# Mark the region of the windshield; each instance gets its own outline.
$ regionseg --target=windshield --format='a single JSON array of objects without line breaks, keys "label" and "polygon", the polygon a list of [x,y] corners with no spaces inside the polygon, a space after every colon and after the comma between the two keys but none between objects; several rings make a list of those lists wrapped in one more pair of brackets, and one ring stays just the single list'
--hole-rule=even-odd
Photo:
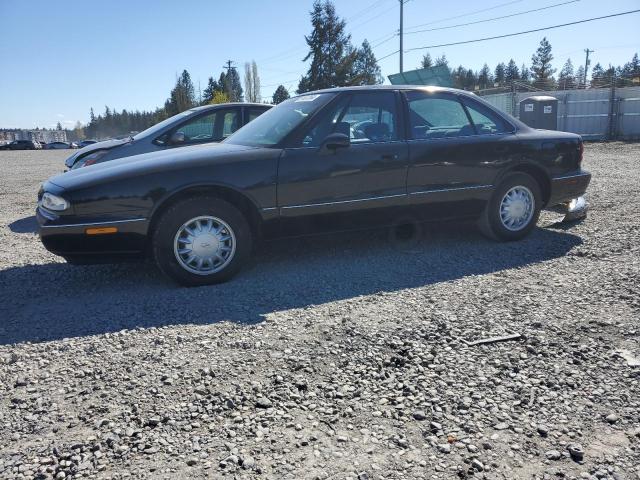
[{"label": "windshield", "polygon": [[194,111],[192,108],[191,110],[187,110],[180,113],[164,120],[135,135],[133,138],[135,140],[151,135],[155,134],[174,122],[193,113]]},{"label": "windshield", "polygon": [[311,94],[295,97],[286,101],[267,111],[229,137],[224,143],[252,146],[273,146],[280,142],[307,118],[334,97],[335,93],[323,93],[321,94]]}]

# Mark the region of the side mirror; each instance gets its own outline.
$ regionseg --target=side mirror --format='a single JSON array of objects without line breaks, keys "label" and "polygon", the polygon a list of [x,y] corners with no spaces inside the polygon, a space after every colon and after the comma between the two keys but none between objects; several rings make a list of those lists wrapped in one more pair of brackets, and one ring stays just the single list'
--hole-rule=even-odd
[{"label": "side mirror", "polygon": [[174,145],[184,143],[186,139],[185,136],[184,132],[179,131],[175,131],[171,136],[169,140],[169,144]]},{"label": "side mirror", "polygon": [[334,151],[341,148],[346,148],[350,146],[350,136],[343,133],[332,133],[325,138],[321,145],[321,150],[327,150]]}]

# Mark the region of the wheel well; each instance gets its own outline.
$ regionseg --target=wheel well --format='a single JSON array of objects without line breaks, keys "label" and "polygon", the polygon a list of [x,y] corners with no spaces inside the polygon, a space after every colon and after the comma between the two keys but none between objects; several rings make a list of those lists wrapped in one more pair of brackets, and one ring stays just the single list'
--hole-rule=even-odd
[{"label": "wheel well", "polygon": [[521,172],[526,173],[532,176],[538,183],[540,187],[543,199],[543,205],[546,205],[550,197],[551,189],[551,183],[549,175],[541,168],[536,166],[530,165],[519,165],[508,172]]},{"label": "wheel well", "polygon": [[151,235],[157,222],[166,210],[177,203],[188,198],[207,195],[216,197],[226,201],[238,208],[245,217],[249,224],[254,237],[259,237],[261,232],[260,226],[261,218],[258,210],[254,203],[244,195],[230,188],[218,186],[198,186],[185,189],[176,193],[164,200],[160,206],[158,206],[152,215],[149,227],[149,232]]}]

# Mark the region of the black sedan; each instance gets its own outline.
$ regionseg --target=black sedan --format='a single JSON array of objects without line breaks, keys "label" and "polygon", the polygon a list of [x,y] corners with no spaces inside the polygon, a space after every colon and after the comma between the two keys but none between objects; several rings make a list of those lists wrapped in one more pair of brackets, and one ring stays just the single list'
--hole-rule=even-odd
[{"label": "black sedan", "polygon": [[75,170],[50,178],[39,192],[37,215],[44,247],[74,263],[101,262],[151,256],[166,275],[187,286],[222,282],[233,276],[248,258],[256,239],[331,229],[354,228],[393,223],[402,218],[421,220],[446,219],[476,219],[484,234],[502,241],[522,239],[534,228],[542,207],[576,205],[589,184],[590,174],[581,169],[583,146],[580,136],[564,132],[535,130],[491,107],[473,94],[445,88],[383,86],[330,89],[297,96],[271,109],[220,144],[189,147],[141,155]]},{"label": "black sedan", "polygon": [[0,146],[0,150],[32,150],[41,149],[41,145],[38,142],[30,140],[15,140],[11,142]]}]

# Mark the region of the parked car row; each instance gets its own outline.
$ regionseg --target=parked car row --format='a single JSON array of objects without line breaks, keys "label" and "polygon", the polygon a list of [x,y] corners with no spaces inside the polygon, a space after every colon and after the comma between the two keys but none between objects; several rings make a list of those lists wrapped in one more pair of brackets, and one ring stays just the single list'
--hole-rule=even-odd
[{"label": "parked car row", "polygon": [[44,149],[48,150],[65,149],[80,149],[98,142],[95,140],[84,140],[78,143],[74,142],[70,143],[58,141],[48,143],[35,140],[14,140],[14,141],[0,145],[0,150],[35,150]]},{"label": "parked car row", "polygon": [[[416,221],[460,219],[475,220],[484,234],[500,241],[520,240],[534,229],[541,209],[560,205],[568,214],[586,205],[579,200],[590,182],[590,174],[581,169],[583,146],[581,136],[565,132],[537,130],[498,110],[471,93],[452,89],[391,86],[336,88],[296,96],[261,114],[267,107],[242,104],[195,108],[165,121],[127,140],[96,143],[77,152],[66,163],[72,170],[49,179],[39,192],[37,214],[41,239],[47,249],[74,264],[152,257],[162,272],[183,285],[200,285],[225,281],[240,270],[258,239],[394,224],[407,217]],[[201,144],[224,140],[219,146]]]}]

